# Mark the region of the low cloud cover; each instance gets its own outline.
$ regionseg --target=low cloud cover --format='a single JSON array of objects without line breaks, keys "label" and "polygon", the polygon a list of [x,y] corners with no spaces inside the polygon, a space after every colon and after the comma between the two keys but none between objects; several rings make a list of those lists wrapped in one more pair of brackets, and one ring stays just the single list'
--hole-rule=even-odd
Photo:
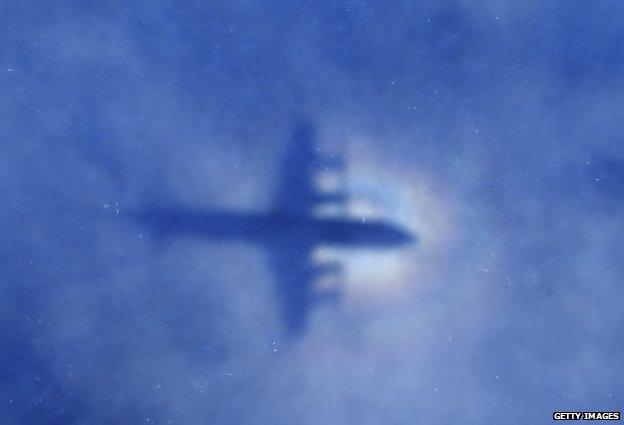
[{"label": "low cloud cover", "polygon": [[[0,230],[0,424],[266,424],[547,423],[555,410],[619,410],[624,399],[623,262],[624,154],[622,116],[624,6],[619,2],[395,1],[247,2],[5,2],[0,8],[0,113]],[[220,243],[191,235],[159,239],[125,214],[153,206],[268,211],[295,118],[305,114],[315,125],[319,150],[344,156],[351,214],[383,216],[416,232],[419,243],[396,253],[320,252],[345,264],[344,295],[339,303],[319,304],[312,312],[306,333],[293,341],[283,335],[271,266],[263,249],[240,243]]]}]

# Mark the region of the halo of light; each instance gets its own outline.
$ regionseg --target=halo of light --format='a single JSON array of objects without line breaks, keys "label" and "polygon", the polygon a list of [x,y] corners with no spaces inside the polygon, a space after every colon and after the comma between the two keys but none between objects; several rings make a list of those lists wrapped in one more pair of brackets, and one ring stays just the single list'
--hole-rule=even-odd
[{"label": "halo of light", "polygon": [[[321,247],[314,254],[315,261],[322,262],[336,261],[343,265],[344,270],[337,284],[342,285],[344,301],[351,307],[382,307],[390,302],[400,301],[410,294],[420,291],[435,280],[435,275],[445,248],[452,238],[452,209],[450,200],[440,198],[428,181],[427,176],[382,165],[373,160],[358,158],[348,169],[343,183],[350,199],[345,206],[325,209],[324,214],[336,214],[341,207],[349,217],[357,217],[364,222],[375,219],[388,221],[406,229],[416,236],[417,240],[415,244],[402,248],[387,250],[361,249],[345,249]],[[333,176],[325,186],[335,188],[338,184]]]}]

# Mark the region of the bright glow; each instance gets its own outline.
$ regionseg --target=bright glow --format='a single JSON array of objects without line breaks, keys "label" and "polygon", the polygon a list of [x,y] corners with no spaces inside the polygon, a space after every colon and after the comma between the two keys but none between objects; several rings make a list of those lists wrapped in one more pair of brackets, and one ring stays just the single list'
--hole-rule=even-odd
[{"label": "bright glow", "polygon": [[[374,219],[386,220],[408,230],[418,238],[415,244],[400,249],[342,249],[322,247],[315,252],[314,259],[317,263],[340,262],[344,270],[339,280],[343,290],[344,301],[350,306],[356,308],[382,307],[389,302],[399,302],[408,295],[417,293],[428,285],[434,284],[445,251],[452,239],[452,202],[447,199],[441,199],[433,188],[429,186],[427,177],[416,172],[408,173],[385,164],[381,165],[365,158],[359,158],[351,162],[342,181],[349,199],[346,205],[325,207],[321,210],[322,214],[335,214],[344,213],[351,217],[359,218],[364,222]],[[333,189],[340,179],[324,176],[325,181],[330,181]]]}]

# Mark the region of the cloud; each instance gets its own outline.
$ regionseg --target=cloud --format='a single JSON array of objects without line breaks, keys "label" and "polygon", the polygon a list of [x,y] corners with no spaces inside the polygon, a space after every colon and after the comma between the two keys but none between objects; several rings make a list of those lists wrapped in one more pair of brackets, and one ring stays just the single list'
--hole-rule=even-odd
[{"label": "cloud", "polygon": [[[541,422],[557,409],[613,409],[622,392],[620,287],[621,225],[619,191],[603,189],[591,179],[621,165],[619,113],[619,15],[603,5],[522,5],[482,1],[384,5],[317,3],[295,7],[275,4],[82,6],[70,4],[14,10],[0,74],[3,143],[0,147],[2,254],[1,331],[0,420],[18,424],[47,423],[356,423],[457,422]],[[348,184],[357,200],[415,230],[422,242],[399,256],[382,257],[374,273],[366,273],[375,257],[341,252],[352,297],[343,306],[321,305],[312,314],[309,332],[299,341],[289,342],[281,335],[271,271],[263,250],[243,245],[223,245],[193,237],[159,241],[123,215],[135,208],[155,204],[262,210],[268,208],[293,117],[303,111],[316,121],[321,149],[346,155]],[[396,298],[381,290],[362,295],[361,283],[370,288],[401,288]]]}]

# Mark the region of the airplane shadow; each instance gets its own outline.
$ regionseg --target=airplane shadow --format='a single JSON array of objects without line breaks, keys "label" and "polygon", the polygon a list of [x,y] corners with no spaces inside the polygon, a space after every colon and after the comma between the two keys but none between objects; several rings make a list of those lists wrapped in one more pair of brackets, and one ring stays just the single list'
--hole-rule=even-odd
[{"label": "airplane shadow", "polygon": [[179,235],[224,242],[240,242],[258,246],[264,250],[275,280],[276,296],[285,330],[290,337],[305,333],[308,316],[316,303],[325,300],[336,300],[341,296],[337,289],[320,291],[315,288],[315,283],[321,276],[339,272],[342,265],[334,263],[317,264],[312,261],[312,252],[319,246],[331,246],[355,249],[361,248],[390,249],[414,243],[416,239],[414,235],[390,222],[378,220],[365,221],[348,216],[318,217],[313,212],[322,204],[347,202],[347,195],[341,191],[326,193],[319,191],[314,184],[315,175],[321,171],[342,169],[342,161],[323,157],[314,143],[315,128],[306,118],[299,118],[295,122],[291,137],[288,141],[281,165],[280,181],[275,190],[272,208],[265,212],[190,209],[170,207],[159,207],[131,213],[133,219],[149,228],[153,238],[170,238]]}]

